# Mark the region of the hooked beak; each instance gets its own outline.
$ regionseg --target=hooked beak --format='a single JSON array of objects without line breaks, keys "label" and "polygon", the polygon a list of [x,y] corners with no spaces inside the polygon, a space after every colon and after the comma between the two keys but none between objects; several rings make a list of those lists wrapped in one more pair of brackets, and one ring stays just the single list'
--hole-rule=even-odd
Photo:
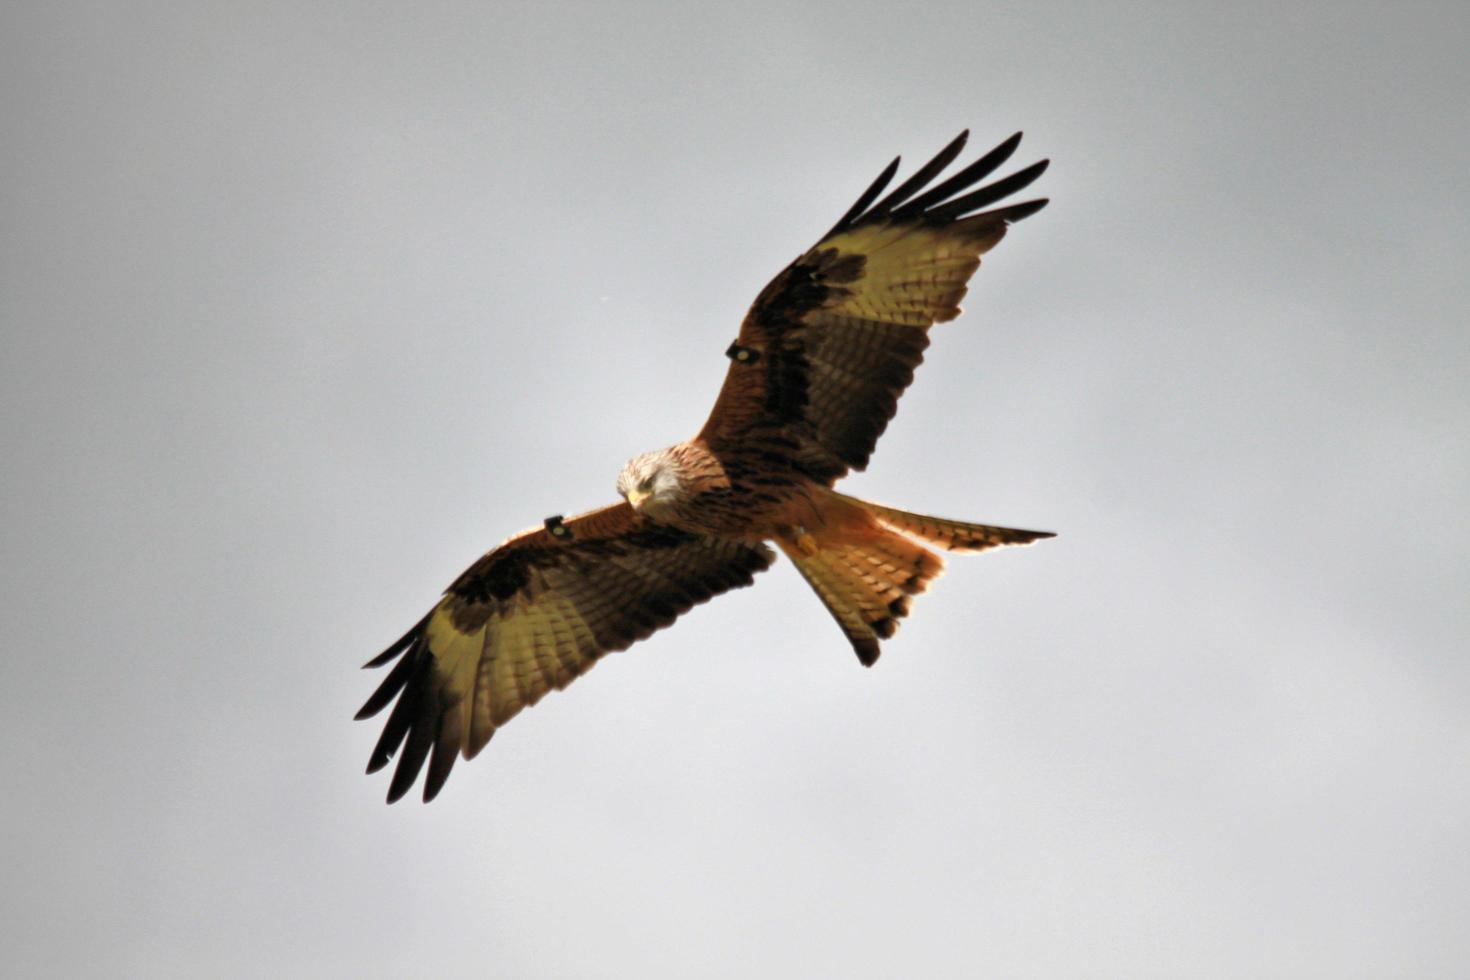
[{"label": "hooked beak", "polygon": [[626,498],[631,506],[636,511],[641,509],[642,505],[651,495],[651,493],[635,487],[627,493]]}]

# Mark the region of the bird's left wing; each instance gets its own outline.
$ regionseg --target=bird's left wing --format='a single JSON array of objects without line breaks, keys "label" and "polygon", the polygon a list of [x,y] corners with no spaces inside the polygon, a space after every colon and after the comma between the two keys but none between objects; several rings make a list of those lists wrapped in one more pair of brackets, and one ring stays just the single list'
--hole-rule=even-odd
[{"label": "bird's left wing", "polygon": [[1021,141],[1019,133],[946,179],[929,186],[963,149],[968,133],[963,133],[884,198],[877,200],[898,169],[896,158],[822,240],[779,274],[758,296],[727,354],[733,362],[712,413],[699,437],[720,456],[753,452],[768,466],[778,461],[828,485],[852,469],[863,469],[922,358],[932,324],[953,319],[982,255],[1002,239],[1008,225],[1040,210],[1045,198],[984,210],[1030,184],[1047,168],[1045,160],[972,190],[1007,160]]},{"label": "bird's left wing", "polygon": [[514,537],[482,557],[454,582],[434,609],[402,638],[365,666],[381,667],[398,658],[397,664],[356,716],[370,718],[398,698],[369,762],[368,773],[382,769],[402,749],[387,797],[390,804],[406,794],[427,760],[424,801],[438,795],[457,757],[473,758],[506,721],[553,689],[563,688],[606,653],[620,650],[670,624],[691,607],[725,591],[750,584],[754,574],[769,567],[775,556],[767,547],[712,538],[649,522],[622,503],[570,519],[550,518],[544,526]]}]

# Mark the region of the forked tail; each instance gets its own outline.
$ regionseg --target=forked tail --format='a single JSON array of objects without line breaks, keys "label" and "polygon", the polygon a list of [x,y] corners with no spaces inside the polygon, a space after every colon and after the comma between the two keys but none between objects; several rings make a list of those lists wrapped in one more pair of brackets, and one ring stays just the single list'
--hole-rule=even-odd
[{"label": "forked tail", "polygon": [[818,507],[821,526],[795,529],[776,541],[831,612],[864,665],[871,666],[879,656],[880,640],[893,636],[899,620],[909,613],[910,596],[923,592],[945,567],[943,559],[913,538],[953,551],[977,551],[1004,545],[1025,544],[1054,535],[1050,532],[1028,531],[920,515],[861,500],[826,489]]}]

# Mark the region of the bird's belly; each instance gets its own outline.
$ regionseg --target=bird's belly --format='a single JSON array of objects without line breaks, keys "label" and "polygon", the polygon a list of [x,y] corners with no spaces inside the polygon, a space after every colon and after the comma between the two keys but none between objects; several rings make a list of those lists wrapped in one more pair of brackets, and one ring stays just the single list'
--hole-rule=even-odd
[{"label": "bird's belly", "polygon": [[821,520],[816,498],[823,488],[791,483],[778,486],[732,487],[700,493],[671,511],[667,517],[668,523],[699,533],[751,541],[769,540],[794,528],[815,527]]}]

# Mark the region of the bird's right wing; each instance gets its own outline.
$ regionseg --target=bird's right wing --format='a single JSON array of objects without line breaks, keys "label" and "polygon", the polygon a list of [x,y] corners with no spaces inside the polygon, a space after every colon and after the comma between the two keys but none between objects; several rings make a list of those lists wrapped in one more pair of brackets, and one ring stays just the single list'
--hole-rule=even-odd
[{"label": "bird's right wing", "polygon": [[553,689],[563,688],[606,653],[620,650],[670,624],[691,607],[725,591],[747,585],[775,559],[770,548],[707,537],[647,521],[622,503],[563,521],[552,517],[544,526],[512,538],[482,557],[453,583],[433,610],[402,638],[365,666],[381,667],[398,658],[397,664],[356,716],[370,718],[398,698],[369,762],[368,773],[382,769],[402,749],[387,797],[390,804],[407,793],[427,759],[424,801],[438,794],[459,754],[472,759],[501,725]]},{"label": "bird's right wing", "polygon": [[720,457],[753,452],[769,465],[774,459],[828,485],[851,469],[863,469],[923,356],[932,324],[953,319],[982,255],[1000,241],[1009,225],[1043,208],[1045,198],[984,210],[1032,183],[1047,168],[1044,160],[987,185],[973,188],[1008,160],[1020,142],[1019,133],[946,179],[930,185],[961,152],[968,134],[963,133],[883,199],[877,200],[898,169],[896,158],[822,240],[782,271],[756,298],[728,355],[733,360],[714,409],[699,437]]}]

